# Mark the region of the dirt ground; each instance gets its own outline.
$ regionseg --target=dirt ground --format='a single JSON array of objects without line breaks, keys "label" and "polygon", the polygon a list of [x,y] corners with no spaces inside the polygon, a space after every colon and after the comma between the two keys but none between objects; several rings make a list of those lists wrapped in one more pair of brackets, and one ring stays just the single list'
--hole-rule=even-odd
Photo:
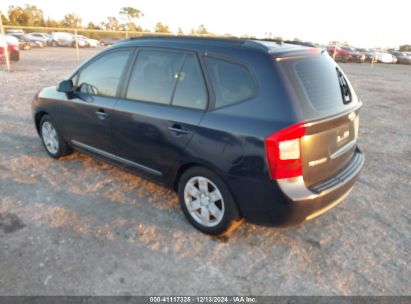
[{"label": "dirt ground", "polygon": [[[74,49],[49,49],[22,52],[20,62],[13,64],[11,73],[0,72],[0,295],[259,295],[411,295],[411,289],[411,148],[411,66],[393,65],[346,64],[342,66],[365,104],[361,112],[360,145],[366,156],[365,168],[352,193],[342,204],[320,217],[303,225],[286,229],[267,228],[245,224],[225,240],[205,236],[192,228],[182,216],[175,193],[79,153],[57,161],[47,156],[35,131],[30,108],[32,98],[40,88],[56,84],[78,65]],[[80,50],[81,61],[93,55],[97,50]]]}]

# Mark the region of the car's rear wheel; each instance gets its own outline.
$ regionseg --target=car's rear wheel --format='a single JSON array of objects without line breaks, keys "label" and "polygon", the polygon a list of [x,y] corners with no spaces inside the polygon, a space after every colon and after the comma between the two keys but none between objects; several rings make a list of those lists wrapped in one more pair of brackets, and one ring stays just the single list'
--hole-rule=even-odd
[{"label": "car's rear wheel", "polygon": [[12,51],[10,55],[10,60],[15,61],[19,61],[19,52],[16,51]]},{"label": "car's rear wheel", "polygon": [[184,172],[180,179],[178,190],[181,208],[189,222],[196,228],[204,233],[212,235],[220,235],[229,233],[239,226],[241,222],[241,217],[235,201],[228,188],[220,177],[209,170],[201,167],[193,167]]},{"label": "car's rear wheel", "polygon": [[56,159],[66,155],[70,154],[71,150],[70,148],[64,140],[59,132],[53,119],[48,114],[42,117],[40,123],[39,128],[42,141],[47,153],[52,157]]},{"label": "car's rear wheel", "polygon": [[57,46],[57,42],[56,41],[52,41],[51,44],[52,47],[56,47]]}]

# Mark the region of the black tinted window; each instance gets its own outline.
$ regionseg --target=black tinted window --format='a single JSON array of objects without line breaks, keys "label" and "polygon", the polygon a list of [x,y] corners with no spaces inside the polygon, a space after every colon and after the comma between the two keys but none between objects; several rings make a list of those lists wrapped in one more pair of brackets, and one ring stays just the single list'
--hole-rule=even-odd
[{"label": "black tinted window", "polygon": [[167,51],[153,51],[145,50],[139,52],[136,65],[134,67],[129,84],[126,96],[129,99],[145,101],[166,104],[170,104],[173,92],[184,55],[183,53]]},{"label": "black tinted window", "polygon": [[172,103],[173,105],[191,108],[200,109],[205,109],[207,104],[207,94],[202,75],[200,67],[196,57],[192,54],[187,55],[181,71],[178,76],[177,86],[174,95]]},{"label": "black tinted window", "polygon": [[80,72],[78,79],[78,90],[83,93],[97,95],[115,97],[119,82],[130,53],[128,50],[122,50],[104,55],[93,62]]},{"label": "black tinted window", "polygon": [[205,62],[212,84],[216,97],[216,107],[220,107],[232,104],[253,97],[256,93],[256,84],[249,70],[244,66],[240,64],[224,60],[214,58],[206,57]]},{"label": "black tinted window", "polygon": [[323,56],[319,56],[309,59],[301,60],[295,63],[294,69],[305,93],[312,106],[318,111],[326,111],[337,107],[342,104],[342,98],[337,71],[334,65],[327,60],[324,60]]}]

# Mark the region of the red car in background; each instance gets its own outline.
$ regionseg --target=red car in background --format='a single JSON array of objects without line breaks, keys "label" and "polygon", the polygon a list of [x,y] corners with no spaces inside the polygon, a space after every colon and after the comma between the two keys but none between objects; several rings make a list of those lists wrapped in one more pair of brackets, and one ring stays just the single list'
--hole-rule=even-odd
[{"label": "red car in background", "polygon": [[6,35],[0,34],[0,61],[4,61],[5,59],[5,51],[4,53],[5,48],[7,48],[7,52],[11,61],[19,61],[19,43],[17,39],[13,37]]},{"label": "red car in background", "polygon": [[328,46],[327,50],[330,56],[334,58],[335,55],[335,61],[340,62],[345,62],[343,63],[351,62],[364,63],[366,58],[366,56],[354,48],[350,47],[340,47]]},{"label": "red car in background", "polygon": [[349,62],[349,58],[350,54],[349,52],[339,47],[332,46],[328,46],[327,49],[328,52],[331,57],[333,57],[336,62],[342,62],[346,63]]}]

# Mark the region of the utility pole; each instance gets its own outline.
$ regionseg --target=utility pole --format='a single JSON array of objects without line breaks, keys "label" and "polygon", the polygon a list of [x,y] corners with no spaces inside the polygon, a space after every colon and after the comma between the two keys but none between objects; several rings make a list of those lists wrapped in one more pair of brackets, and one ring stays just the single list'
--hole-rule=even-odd
[{"label": "utility pole", "polygon": [[2,22],[2,17],[1,19],[2,13],[0,10],[0,32],[4,38],[4,44],[3,46],[4,50],[4,54],[6,65],[6,69],[8,73],[10,70],[10,65],[8,49],[8,43],[6,39],[4,34],[4,30]]},{"label": "utility pole", "polygon": [[79,47],[78,43],[77,28],[77,20],[75,23],[75,39],[76,55],[77,61],[79,61]]}]

